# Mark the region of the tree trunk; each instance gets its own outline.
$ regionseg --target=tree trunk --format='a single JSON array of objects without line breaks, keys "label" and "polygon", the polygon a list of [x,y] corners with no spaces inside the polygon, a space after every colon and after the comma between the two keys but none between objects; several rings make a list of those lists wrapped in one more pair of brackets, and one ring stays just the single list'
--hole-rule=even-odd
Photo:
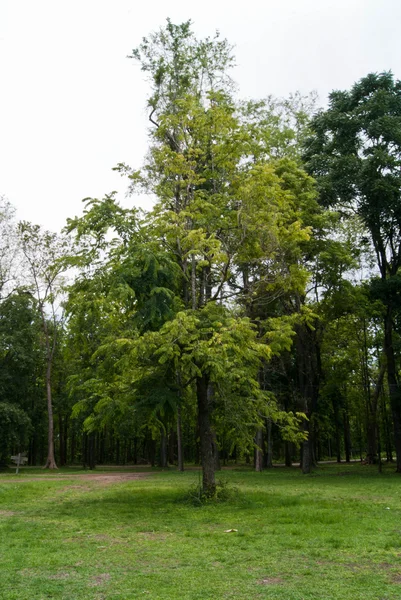
[{"label": "tree trunk", "polygon": [[387,362],[387,375],[391,409],[393,418],[394,434],[394,443],[396,455],[396,472],[401,474],[401,391],[397,375],[397,370],[394,351],[392,333],[392,312],[391,307],[388,307],[385,319],[385,339],[384,346]]},{"label": "tree trunk", "polygon": [[87,433],[83,433],[82,436],[82,461],[83,469],[86,470],[88,461],[88,438]]},{"label": "tree trunk", "polygon": [[[215,468],[216,472],[221,470],[220,455],[217,440],[216,434],[213,428],[212,429],[213,448],[213,452],[215,460]],[[209,385],[209,391],[210,389],[210,383]],[[209,404],[210,406],[210,401]]]},{"label": "tree trunk", "polygon": [[41,317],[45,343],[46,353],[46,359],[47,363],[46,368],[46,378],[45,376],[46,384],[47,403],[48,417],[48,450],[47,459],[44,468],[57,469],[54,452],[54,424],[52,400],[51,379],[52,366],[54,354],[56,346],[56,330],[53,331],[53,340],[51,345],[50,342],[50,337],[45,314],[44,311],[43,305],[40,301],[39,306]]},{"label": "tree trunk", "polygon": [[310,473],[311,469],[315,464],[314,455],[314,436],[312,420],[317,408],[321,375],[321,366],[319,337],[318,326],[313,330],[307,324],[303,324],[297,328],[296,348],[298,373],[298,383],[299,391],[303,404],[303,409],[308,419],[304,425],[304,430],[309,438],[302,443],[302,453],[301,466],[303,473]]},{"label": "tree trunk", "polygon": [[292,467],[292,458],[291,447],[290,442],[286,440],[284,443],[285,443],[285,466],[288,467]]},{"label": "tree trunk", "polygon": [[385,437],[386,458],[387,462],[393,462],[392,451],[391,439],[391,435],[390,431],[391,429],[390,425],[387,411],[387,407],[385,397],[383,392],[381,395],[381,410],[383,421],[383,426]]},{"label": "tree trunk", "polygon": [[119,463],[120,465],[120,440],[118,437],[116,441],[115,458],[117,466]]},{"label": "tree trunk", "polygon": [[302,448],[302,453],[301,466],[303,474],[307,474],[311,473],[312,463],[311,461],[310,448],[309,440],[305,440],[303,443]]},{"label": "tree trunk", "polygon": [[96,440],[95,437],[95,433],[91,432],[88,437],[88,465],[90,470],[94,470],[96,466],[95,445]]},{"label": "tree trunk", "polygon": [[259,426],[256,433],[255,442],[256,446],[255,451],[255,471],[262,472],[263,468],[263,428]]},{"label": "tree trunk", "polygon": [[48,421],[48,453],[46,462],[43,468],[53,469],[57,469],[57,465],[55,460],[54,449],[54,427],[53,408],[52,403],[51,380],[51,362],[48,358],[48,363],[46,371],[46,385],[47,399]]},{"label": "tree trunk", "polygon": [[177,448],[178,470],[180,471],[184,471],[183,451],[182,444],[182,429],[181,412],[181,408],[180,403],[177,408]]},{"label": "tree trunk", "polygon": [[341,463],[341,427],[339,411],[338,402],[338,398],[333,397],[332,400],[334,414],[335,428],[336,450],[336,459],[337,463]]},{"label": "tree trunk", "polygon": [[61,412],[58,413],[59,429],[59,460],[60,466],[64,466],[66,463],[65,453],[64,434],[65,433],[64,428],[63,420]]},{"label": "tree trunk", "polygon": [[197,306],[196,285],[196,259],[194,254],[192,255],[191,270],[191,286],[192,306],[192,310],[196,310]]},{"label": "tree trunk", "polygon": [[167,467],[167,439],[166,435],[165,430],[163,427],[161,430],[160,451],[160,467],[165,468]]},{"label": "tree trunk", "polygon": [[[303,474],[310,474],[312,466],[311,459],[309,438],[303,442],[301,449],[301,466]],[[309,421],[305,426],[305,432],[306,430],[309,436]]]},{"label": "tree trunk", "polygon": [[149,461],[151,465],[151,467],[154,467],[156,463],[156,442],[151,437],[148,441],[148,449]]},{"label": "tree trunk", "polygon": [[72,430],[71,436],[70,455],[70,462],[72,465],[75,461],[76,447],[76,436],[75,427],[73,427]]},{"label": "tree trunk", "polygon": [[348,409],[344,409],[343,415],[344,431],[344,443],[346,459],[346,463],[349,463],[351,459],[351,446],[350,427]]},{"label": "tree trunk", "polygon": [[170,432],[168,438],[168,462],[171,466],[175,464],[175,453],[176,437],[176,433],[174,430],[174,428],[170,428]]},{"label": "tree trunk", "polygon": [[209,382],[207,376],[203,375],[202,377],[198,377],[196,381],[197,400],[198,408],[198,417],[200,441],[200,450],[203,474],[202,487],[203,492],[206,496],[211,497],[216,493],[215,470],[215,460],[213,435],[210,420],[209,393],[208,392]]},{"label": "tree trunk", "polygon": [[273,448],[272,427],[272,422],[270,418],[268,418],[266,427],[267,431],[267,450],[265,467],[268,468],[273,468]]}]

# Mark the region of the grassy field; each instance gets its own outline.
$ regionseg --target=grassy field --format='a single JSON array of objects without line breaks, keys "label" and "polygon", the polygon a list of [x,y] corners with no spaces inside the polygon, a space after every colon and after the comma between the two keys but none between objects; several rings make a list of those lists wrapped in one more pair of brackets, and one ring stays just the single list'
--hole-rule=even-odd
[{"label": "grassy field", "polygon": [[139,480],[88,478],[80,470],[60,470],[56,474],[24,468],[20,475],[0,474],[0,598],[5,600],[80,599],[206,599],[349,600],[401,599],[401,478],[388,468],[380,476],[373,467],[354,465],[327,465],[318,469],[310,476],[302,476],[298,469],[277,468],[259,474],[243,469],[222,471],[221,477],[239,490],[226,503],[197,506],[184,502],[185,493],[200,477],[196,470],[178,473],[173,470],[158,471],[136,470],[143,475]]}]

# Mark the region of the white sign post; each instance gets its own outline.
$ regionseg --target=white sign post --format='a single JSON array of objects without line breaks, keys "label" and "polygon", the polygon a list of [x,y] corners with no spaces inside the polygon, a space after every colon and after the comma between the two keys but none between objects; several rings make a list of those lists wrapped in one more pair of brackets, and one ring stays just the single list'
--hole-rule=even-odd
[{"label": "white sign post", "polygon": [[28,460],[28,459],[24,453],[20,453],[14,456],[11,456],[11,460],[17,465],[16,470],[16,474],[18,474],[20,465],[24,465]]}]

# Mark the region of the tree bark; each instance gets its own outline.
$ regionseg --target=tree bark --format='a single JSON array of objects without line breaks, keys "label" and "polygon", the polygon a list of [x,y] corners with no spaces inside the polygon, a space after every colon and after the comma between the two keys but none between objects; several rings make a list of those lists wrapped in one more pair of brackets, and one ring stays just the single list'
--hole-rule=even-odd
[{"label": "tree bark", "polygon": [[95,445],[95,433],[91,432],[88,437],[88,462],[89,468],[90,470],[94,470],[96,466]]},{"label": "tree bark", "polygon": [[292,467],[292,458],[291,447],[290,442],[286,440],[285,443],[285,466],[288,467]]},{"label": "tree bark", "polygon": [[65,443],[65,433],[66,433],[61,412],[58,413],[59,429],[59,460],[60,466],[64,466],[66,464]]},{"label": "tree bark", "polygon": [[262,472],[263,468],[263,428],[259,426],[256,432],[255,442],[256,446],[255,451],[255,472]]},{"label": "tree bark", "polygon": [[52,403],[51,380],[51,371],[52,363],[49,358],[46,371],[46,385],[47,399],[48,421],[48,450],[47,459],[44,468],[53,469],[57,469],[57,465],[55,460],[54,447],[54,427],[53,408]]},{"label": "tree bark", "polygon": [[[310,474],[312,466],[311,460],[310,449],[310,440],[308,439],[303,442],[301,450],[301,466],[303,474]],[[309,422],[305,426],[305,430],[309,433]]]},{"label": "tree bark", "polygon": [[393,418],[394,434],[394,441],[396,456],[396,472],[401,474],[401,391],[397,375],[397,371],[393,341],[392,309],[388,306],[385,318],[385,336],[384,347],[387,363],[387,376],[391,409]]},{"label": "tree bark", "polygon": [[46,352],[46,374],[45,378],[46,382],[47,406],[48,416],[48,452],[46,462],[43,468],[57,469],[57,465],[55,460],[54,447],[54,424],[52,400],[51,377],[53,359],[56,345],[56,335],[55,324],[54,322],[53,340],[51,345],[50,342],[50,336],[43,305],[40,301],[39,305],[45,342]]},{"label": "tree bark", "polygon": [[272,427],[272,422],[270,418],[269,419],[268,417],[266,426],[267,432],[267,450],[265,467],[268,468],[273,468],[273,448]]},{"label": "tree bark", "polygon": [[163,468],[167,467],[167,439],[165,431],[165,429],[161,427],[160,453],[160,466]]},{"label": "tree bark", "polygon": [[184,471],[183,451],[182,442],[182,430],[181,411],[181,407],[182,406],[178,405],[177,410],[177,451],[178,469],[180,472]]},{"label": "tree bark", "polygon": [[320,347],[319,343],[317,326],[313,331],[307,324],[303,324],[297,328],[296,350],[297,354],[298,382],[299,393],[303,403],[303,409],[308,419],[304,425],[304,430],[309,438],[302,443],[302,455],[301,466],[303,473],[310,473],[311,469],[315,464],[314,451],[314,436],[312,420],[317,408],[321,375]]},{"label": "tree bark", "polygon": [[204,375],[196,379],[196,384],[198,411],[198,417],[200,441],[200,449],[203,475],[202,484],[202,489],[204,494],[209,497],[213,497],[216,491],[215,472],[215,459],[213,434],[210,419],[209,395],[208,391],[209,383],[208,376]]},{"label": "tree bark", "polygon": [[349,463],[351,459],[351,444],[350,427],[348,410],[346,407],[343,412],[344,435],[344,443],[346,459],[346,463]]}]

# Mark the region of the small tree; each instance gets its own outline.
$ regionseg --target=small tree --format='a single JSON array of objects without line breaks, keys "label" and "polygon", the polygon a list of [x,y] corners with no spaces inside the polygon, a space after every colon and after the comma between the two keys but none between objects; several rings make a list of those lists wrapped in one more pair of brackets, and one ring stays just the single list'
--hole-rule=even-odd
[{"label": "small tree", "polygon": [[0,402],[0,467],[7,464],[10,453],[14,450],[21,451],[24,447],[28,440],[29,434],[31,430],[31,422],[26,412],[17,406],[6,402]]},{"label": "small tree", "polygon": [[48,454],[44,468],[57,469],[54,452],[54,427],[52,393],[52,371],[53,361],[56,349],[58,330],[62,320],[60,308],[56,303],[57,298],[61,291],[62,273],[65,268],[60,260],[68,253],[69,244],[66,238],[50,232],[41,230],[40,226],[25,222],[20,222],[18,232],[26,267],[29,274],[29,290],[36,299],[42,325],[43,341],[46,358],[46,370],[45,375],[48,417]]}]

